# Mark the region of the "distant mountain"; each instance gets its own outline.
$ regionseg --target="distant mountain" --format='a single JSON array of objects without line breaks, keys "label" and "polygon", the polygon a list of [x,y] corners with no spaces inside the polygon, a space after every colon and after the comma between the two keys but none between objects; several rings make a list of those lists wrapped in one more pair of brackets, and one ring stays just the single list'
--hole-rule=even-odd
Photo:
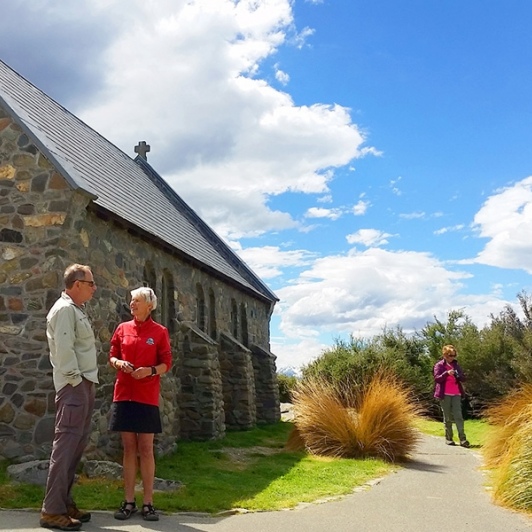
[{"label": "distant mountain", "polygon": [[297,377],[297,378],[301,377],[301,373],[300,369],[292,366],[284,366],[286,367],[278,368],[277,373],[280,374],[290,377]]}]

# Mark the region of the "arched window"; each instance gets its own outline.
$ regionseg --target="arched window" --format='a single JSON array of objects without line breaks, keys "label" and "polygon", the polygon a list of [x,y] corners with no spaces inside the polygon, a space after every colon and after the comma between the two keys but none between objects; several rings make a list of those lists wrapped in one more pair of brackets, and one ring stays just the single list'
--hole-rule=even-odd
[{"label": "arched window", "polygon": [[[161,294],[157,294],[157,286],[155,270],[151,262],[150,261],[146,261],[144,268],[143,274],[143,278],[142,282],[143,286],[152,288],[158,297],[159,298]],[[156,321],[160,320],[159,319],[160,313],[160,308],[158,304],[158,308],[153,312],[153,316]]]},{"label": "arched window", "polygon": [[247,313],[246,306],[243,302],[240,305],[240,312],[241,334],[241,341],[244,346],[248,347],[249,345],[248,323],[247,318]]},{"label": "arched window", "polygon": [[231,299],[231,330],[232,334],[235,339],[238,339],[238,313],[237,304],[235,299]]},{"label": "arched window", "polygon": [[216,313],[215,298],[213,289],[211,288],[209,291],[209,336],[216,341],[217,337]]},{"label": "arched window", "polygon": [[196,299],[196,311],[197,325],[202,331],[206,332],[206,319],[205,298],[203,288],[201,284],[197,282],[196,289],[197,294]]},{"label": "arched window", "polygon": [[161,301],[161,321],[164,326],[166,326],[171,334],[175,331],[176,305],[175,303],[176,299],[175,287],[172,273],[166,269],[163,272],[162,280]]}]

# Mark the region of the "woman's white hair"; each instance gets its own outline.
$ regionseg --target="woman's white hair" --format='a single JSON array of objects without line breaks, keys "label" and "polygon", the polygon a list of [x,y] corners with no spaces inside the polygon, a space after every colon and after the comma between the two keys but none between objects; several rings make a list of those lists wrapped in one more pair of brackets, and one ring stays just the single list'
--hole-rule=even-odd
[{"label": "woman's white hair", "polygon": [[146,302],[152,304],[152,310],[155,310],[157,307],[157,297],[152,289],[148,287],[140,287],[135,289],[130,292],[132,297],[140,296],[143,297]]}]

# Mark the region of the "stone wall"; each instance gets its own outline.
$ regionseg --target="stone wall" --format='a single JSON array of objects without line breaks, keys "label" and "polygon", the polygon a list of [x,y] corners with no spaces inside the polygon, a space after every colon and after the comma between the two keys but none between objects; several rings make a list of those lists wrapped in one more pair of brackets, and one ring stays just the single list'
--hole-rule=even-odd
[{"label": "stone wall", "polygon": [[[161,379],[161,409],[164,431],[157,439],[157,450],[162,453],[172,451],[178,438],[219,438],[225,433],[226,419],[247,428],[257,422],[271,422],[279,419],[279,401],[270,385],[275,379],[275,357],[269,353],[269,322],[272,310],[271,304],[244,292],[158,246],[146,235],[138,232],[98,209],[92,202],[93,197],[82,191],[74,191],[37,148],[0,107],[0,390],[0,457],[24,460],[48,457],[53,431],[54,393],[45,334],[45,319],[47,312],[62,290],[62,273],[67,265],[76,262],[90,264],[99,289],[87,308],[97,339],[100,374],[93,430],[87,454],[95,458],[113,457],[121,453],[117,435],[107,431],[107,421],[112,398],[114,371],[107,364],[110,338],[117,324],[128,317],[127,304],[130,290],[144,284],[151,285],[159,296],[159,307],[153,317],[170,329],[174,358],[172,370]],[[245,368],[234,372],[243,402],[224,405],[224,382],[233,378],[219,362],[235,356],[234,351],[226,353],[220,341],[222,332],[247,353],[241,360]],[[256,356],[249,346],[260,346]]]},{"label": "stone wall", "polygon": [[257,406],[253,363],[251,351],[228,334],[222,333],[220,337],[220,356],[222,371],[222,380],[224,393],[225,421],[228,427],[241,430],[255,426],[257,418]]}]

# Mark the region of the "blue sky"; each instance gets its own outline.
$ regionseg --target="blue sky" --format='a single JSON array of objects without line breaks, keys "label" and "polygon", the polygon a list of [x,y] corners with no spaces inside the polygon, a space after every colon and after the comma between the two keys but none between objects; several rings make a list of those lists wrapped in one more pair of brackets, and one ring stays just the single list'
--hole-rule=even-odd
[{"label": "blue sky", "polygon": [[160,0],[154,3],[137,0],[81,0],[72,4],[55,0],[32,2],[12,0],[4,6],[0,26],[0,54],[4,61],[133,157],[133,146],[142,139],[152,146],[148,161],[272,288],[281,300],[272,319],[272,350],[278,357],[278,367],[299,366],[314,358],[337,337],[378,335],[384,327],[400,326],[407,332],[418,330],[436,317],[443,320],[451,309],[462,309],[481,327],[508,304],[516,306],[516,293],[531,286],[532,172],[532,48],[529,29],[532,5],[528,0],[485,1],[305,0]]}]

